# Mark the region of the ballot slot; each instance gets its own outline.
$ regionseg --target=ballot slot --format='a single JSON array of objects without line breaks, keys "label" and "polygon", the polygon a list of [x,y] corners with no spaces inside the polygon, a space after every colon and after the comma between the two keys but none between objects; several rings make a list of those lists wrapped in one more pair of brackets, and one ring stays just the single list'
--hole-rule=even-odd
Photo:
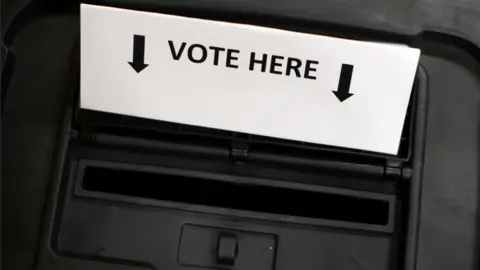
[{"label": "ballot slot", "polygon": [[[250,152],[266,153],[280,157],[292,155],[320,160],[335,160],[345,162],[383,166],[386,159],[397,160],[401,162],[408,162],[412,149],[412,137],[414,117],[414,111],[410,104],[407,114],[401,138],[398,154],[394,156],[364,151],[321,145],[299,141],[295,141],[244,133],[188,125],[170,122],[160,121],[103,112],[81,109],[77,108],[74,129],[78,130],[80,134],[85,133],[101,134],[114,136],[119,139],[124,138],[166,142],[180,145],[184,145],[229,148],[236,142],[241,142],[248,146]],[[93,134],[88,134],[87,138],[91,138]]]},{"label": "ballot slot", "polygon": [[328,152],[329,158],[351,160],[352,155],[360,163],[376,163],[383,164],[386,159],[402,161],[409,161],[412,152],[413,134],[414,130],[416,94],[419,80],[417,78],[413,87],[411,96],[405,119],[397,155],[392,155],[330,146],[258,135],[183,124],[149,119],[91,110],[81,109],[77,104],[73,128],[81,132],[87,130],[92,133],[161,141],[184,144],[196,144],[231,147],[232,141],[242,141],[252,146],[252,150],[269,151],[280,155],[295,152],[301,156],[303,152],[315,152],[316,157]]},{"label": "ballot slot", "polygon": [[104,196],[114,196],[115,200],[140,199],[149,199],[168,203],[169,207],[210,212],[214,209],[225,209],[238,210],[243,213],[261,213],[260,217],[281,216],[289,216],[314,220],[325,220],[343,223],[373,225],[384,228],[391,227],[394,205],[394,195],[389,195],[315,186],[303,187],[284,185],[276,181],[265,181],[257,182],[253,180],[243,179],[225,175],[198,173],[193,171],[175,170],[157,167],[153,170],[142,166],[130,165],[116,163],[88,162],[82,164],[79,168],[77,183],[77,193],[83,196],[92,196],[100,194]]}]

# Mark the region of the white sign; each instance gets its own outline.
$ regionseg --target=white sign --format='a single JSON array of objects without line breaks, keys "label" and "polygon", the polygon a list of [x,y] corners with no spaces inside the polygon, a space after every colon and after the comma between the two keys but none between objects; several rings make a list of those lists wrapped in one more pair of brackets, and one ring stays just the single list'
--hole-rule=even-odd
[{"label": "white sign", "polygon": [[321,144],[393,154],[397,154],[403,125],[420,53],[418,49],[392,45],[355,41],[254,26],[213,21],[82,4],[81,9],[81,108],[220,129]]}]

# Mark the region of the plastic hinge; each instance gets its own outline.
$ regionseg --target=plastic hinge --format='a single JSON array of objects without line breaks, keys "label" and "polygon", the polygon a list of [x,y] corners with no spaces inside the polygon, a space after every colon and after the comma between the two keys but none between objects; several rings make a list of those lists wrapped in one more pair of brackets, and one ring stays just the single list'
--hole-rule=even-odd
[{"label": "plastic hinge", "polygon": [[387,177],[392,178],[402,178],[403,164],[404,166],[403,161],[395,160],[388,160],[387,159],[386,164],[384,171],[384,175]]},{"label": "plastic hinge", "polygon": [[249,146],[248,142],[240,140],[233,140],[232,142],[232,146],[230,150],[230,158],[233,162],[238,163],[245,163],[248,157]]}]

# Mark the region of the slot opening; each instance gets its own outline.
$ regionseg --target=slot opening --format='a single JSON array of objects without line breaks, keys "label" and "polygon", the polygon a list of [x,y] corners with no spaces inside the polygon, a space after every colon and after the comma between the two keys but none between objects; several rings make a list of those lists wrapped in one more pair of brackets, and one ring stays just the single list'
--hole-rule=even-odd
[{"label": "slot opening", "polygon": [[270,186],[209,179],[188,175],[181,175],[169,173],[155,172],[156,173],[133,170],[99,167],[89,165],[84,168],[81,186],[86,191],[153,199],[170,202],[224,208],[270,214],[284,215],[308,218],[379,225],[388,225],[389,219],[390,203],[386,200],[350,195],[287,188],[287,187]]},{"label": "slot opening", "polygon": [[129,116],[77,108],[73,128],[79,131],[88,130],[97,134],[111,135],[126,138],[141,139],[166,142],[176,144],[197,146],[230,148],[233,141],[241,141],[248,144],[251,151],[280,156],[294,156],[302,158],[310,158],[318,160],[333,160],[348,163],[366,164],[384,166],[386,159],[396,160],[404,162],[409,162],[413,145],[412,146],[413,127],[415,115],[414,106],[416,89],[419,83],[415,83],[407,112],[397,155],[391,155],[351,149],[330,146],[257,135],[188,125]]}]

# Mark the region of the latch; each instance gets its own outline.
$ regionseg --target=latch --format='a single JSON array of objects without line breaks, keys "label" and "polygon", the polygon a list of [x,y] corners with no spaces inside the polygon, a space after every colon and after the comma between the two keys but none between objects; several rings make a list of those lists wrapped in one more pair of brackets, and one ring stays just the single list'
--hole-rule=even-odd
[{"label": "latch", "polygon": [[220,234],[217,252],[217,261],[219,264],[230,265],[234,265],[235,260],[238,252],[238,240],[235,234]]}]

